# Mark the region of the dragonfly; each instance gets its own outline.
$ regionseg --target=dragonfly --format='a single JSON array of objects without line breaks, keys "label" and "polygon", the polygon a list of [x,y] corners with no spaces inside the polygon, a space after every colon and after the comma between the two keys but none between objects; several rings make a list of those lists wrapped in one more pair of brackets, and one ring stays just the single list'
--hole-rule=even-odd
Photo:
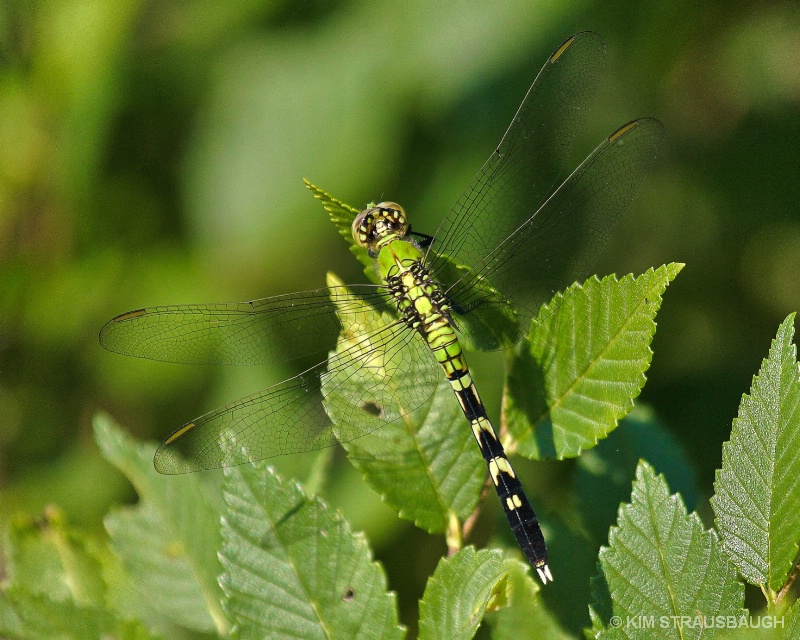
[{"label": "dragonfly", "polygon": [[[282,455],[312,451],[357,438],[407,415],[427,402],[443,376],[450,384],[475,437],[510,526],[525,556],[545,584],[553,579],[541,526],[492,424],[471,375],[462,346],[486,350],[508,349],[526,336],[540,307],[565,286],[587,277],[594,260],[629,205],[656,156],[663,137],[663,125],[649,117],[628,122],[605,139],[577,168],[564,177],[567,159],[590,106],[604,63],[605,45],[599,34],[584,31],[569,38],[548,57],[500,142],[431,237],[411,230],[408,213],[394,201],[369,205],[352,219],[352,241],[373,259],[381,283],[335,286],[237,303],[149,307],[124,313],[110,320],[101,330],[100,343],[111,352],[166,362],[256,365],[290,357],[322,356],[319,363],[296,376],[196,418],[177,428],[157,449],[153,463],[159,473],[174,474],[236,465]],[[363,324],[364,304],[393,312],[377,327]],[[365,371],[379,384],[352,384]],[[339,394],[336,413],[326,407],[325,399]],[[348,338],[336,352],[330,349],[345,333]]]}]

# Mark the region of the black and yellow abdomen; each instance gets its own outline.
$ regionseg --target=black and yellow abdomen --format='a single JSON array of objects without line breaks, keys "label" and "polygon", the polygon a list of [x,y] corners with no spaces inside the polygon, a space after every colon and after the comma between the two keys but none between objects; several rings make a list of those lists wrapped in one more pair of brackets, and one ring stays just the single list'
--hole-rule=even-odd
[{"label": "black and yellow abdomen", "polygon": [[547,564],[546,546],[535,514],[491,424],[471,376],[454,327],[450,318],[446,296],[432,279],[423,261],[423,255],[417,247],[404,239],[393,237],[381,243],[378,258],[378,265],[381,276],[387,284],[403,320],[423,338],[442,367],[470,424],[511,527],[520,546],[528,559],[537,570],[544,583],[553,579]]}]

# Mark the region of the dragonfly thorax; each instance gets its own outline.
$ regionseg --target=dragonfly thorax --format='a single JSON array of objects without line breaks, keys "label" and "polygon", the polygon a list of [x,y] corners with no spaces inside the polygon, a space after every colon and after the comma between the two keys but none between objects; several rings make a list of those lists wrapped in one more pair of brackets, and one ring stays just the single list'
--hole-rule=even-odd
[{"label": "dragonfly thorax", "polygon": [[393,202],[381,202],[362,211],[357,215],[352,224],[352,232],[355,242],[360,246],[366,249],[373,255],[377,254],[381,247],[389,241],[402,238],[406,235],[409,225],[404,209],[398,204]]}]

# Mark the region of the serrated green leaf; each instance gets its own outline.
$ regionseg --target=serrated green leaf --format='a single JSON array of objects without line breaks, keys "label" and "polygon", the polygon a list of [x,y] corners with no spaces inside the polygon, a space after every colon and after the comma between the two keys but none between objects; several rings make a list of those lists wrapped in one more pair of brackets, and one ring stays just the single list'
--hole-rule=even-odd
[{"label": "serrated green leaf", "polygon": [[[362,437],[342,443],[350,460],[363,474],[369,484],[406,519],[429,532],[446,531],[451,511],[463,520],[474,510],[485,475],[483,462],[469,426],[450,388],[428,348],[416,335],[404,347],[404,357],[393,359],[394,369],[391,376],[383,368],[355,366],[334,380],[323,380],[322,388],[326,409],[336,425],[335,430],[348,429],[348,416],[352,415],[351,398],[364,396],[364,390],[379,387],[383,388],[402,380],[406,393],[399,390],[392,397],[397,407],[381,407],[384,414],[394,412],[402,416],[402,406],[409,396],[432,397],[429,401],[400,419],[381,424],[380,428]],[[349,300],[347,325],[337,344],[337,353],[352,350],[354,341],[360,343],[393,319],[364,304],[361,310],[359,326],[352,325],[356,305]],[[329,275],[329,286],[340,285]],[[439,385],[430,380],[439,378]]]},{"label": "serrated green leaf", "polygon": [[95,437],[105,457],[130,479],[141,499],[138,506],[113,512],[106,517],[105,524],[112,541],[112,547],[125,568],[154,609],[181,625],[201,631],[226,632],[227,622],[220,604],[222,593],[216,579],[221,569],[216,553],[219,545],[219,514],[211,505],[207,496],[208,484],[202,482],[201,474],[166,476],[158,474],[153,467],[154,446],[134,442],[107,417],[100,415],[94,421]]},{"label": "serrated green leaf", "polygon": [[377,284],[383,284],[375,267],[375,261],[364,248],[355,244],[352,234],[352,224],[355,216],[361,211],[335,198],[310,182],[304,179],[305,186],[312,192],[314,197],[322,202],[324,208],[328,213],[332,222],[348,245],[349,250],[364,267],[364,272],[368,278]]},{"label": "serrated green leaf", "polygon": [[738,417],[734,419],[730,442],[724,443],[722,466],[716,473],[715,494],[711,500],[717,526],[728,554],[743,576],[751,583],[772,591],[772,596],[781,588],[796,556],[800,537],[800,457],[796,454],[800,448],[800,379],[795,346],[792,342],[794,313],[782,323],[758,374],[753,379],[750,394],[742,397]]},{"label": "serrated green leaf", "polygon": [[429,579],[420,605],[419,640],[438,640],[444,638],[455,640],[468,640],[474,636],[493,597],[505,598],[506,581],[508,569],[503,563],[502,554],[499,550],[485,550],[477,551],[469,545],[451,557],[440,560],[434,573]]},{"label": "serrated green leaf", "polygon": [[705,531],[696,513],[688,514],[678,494],[670,495],[666,482],[643,460],[637,468],[630,503],[620,508],[618,526],[611,529],[609,547],[602,548],[599,555],[601,576],[593,581],[594,603],[592,607],[593,619],[598,638],[710,638],[719,633],[721,629],[704,629],[700,626],[669,624],[664,628],[659,624],[650,630],[633,627],[641,620],[674,620],[673,616],[684,616],[692,620],[702,617],[747,615],[743,608],[744,588],[713,530]]},{"label": "serrated green leaf", "polygon": [[342,444],[352,464],[360,470],[371,487],[382,496],[386,503],[398,510],[398,515],[430,533],[446,531],[450,511],[463,521],[475,508],[485,477],[485,467],[469,427],[448,383],[444,381],[437,387],[431,402],[410,414],[406,419],[394,422],[361,438]]},{"label": "serrated green leaf", "polygon": [[509,597],[508,606],[487,615],[487,619],[492,629],[492,640],[537,640],[544,637],[550,640],[568,639],[574,637],[562,628],[539,596],[541,589],[531,576],[529,565],[514,559],[505,559],[504,564],[508,572],[508,591]]},{"label": "serrated green leaf", "polygon": [[386,578],[381,568],[373,559],[362,534],[353,534],[342,516],[330,510],[320,499],[308,499],[296,484],[283,483],[271,469],[260,465],[244,465],[227,469],[224,495],[228,510],[223,519],[221,561],[224,568],[220,583],[225,593],[224,607],[235,624],[235,631],[241,639],[318,638],[402,638],[403,630],[398,626],[395,595],[386,591]]},{"label": "serrated green leaf", "polygon": [[634,398],[640,393],[652,355],[649,345],[655,332],[654,318],[660,306],[664,290],[682,268],[682,264],[673,263],[647,272],[635,279],[630,275],[618,280],[612,275],[598,281],[595,276],[581,285],[575,284],[542,308],[527,339],[517,349],[508,376],[503,418],[511,433],[518,442],[517,452],[530,458],[573,457],[594,445],[616,427],[618,420],[631,410]]},{"label": "serrated green leaf", "polygon": [[644,459],[653,466],[657,473],[664,475],[670,487],[681,496],[688,509],[692,510],[696,504],[697,492],[692,465],[685,452],[669,431],[662,426],[650,410],[638,405],[633,411],[621,421],[619,427],[594,448],[580,456],[575,472],[575,487],[583,525],[598,545],[607,542],[609,528],[614,524],[619,506],[629,498],[631,484],[639,459]]}]

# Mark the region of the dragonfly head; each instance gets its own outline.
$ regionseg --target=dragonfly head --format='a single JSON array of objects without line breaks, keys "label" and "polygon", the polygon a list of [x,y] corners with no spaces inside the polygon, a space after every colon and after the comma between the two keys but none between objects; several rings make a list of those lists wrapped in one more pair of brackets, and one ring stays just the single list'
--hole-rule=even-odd
[{"label": "dragonfly head", "polygon": [[381,202],[362,211],[357,215],[352,224],[352,232],[355,242],[360,246],[366,249],[372,254],[377,253],[381,246],[391,239],[397,239],[405,236],[409,227],[408,220],[404,210],[399,204],[392,202]]}]

